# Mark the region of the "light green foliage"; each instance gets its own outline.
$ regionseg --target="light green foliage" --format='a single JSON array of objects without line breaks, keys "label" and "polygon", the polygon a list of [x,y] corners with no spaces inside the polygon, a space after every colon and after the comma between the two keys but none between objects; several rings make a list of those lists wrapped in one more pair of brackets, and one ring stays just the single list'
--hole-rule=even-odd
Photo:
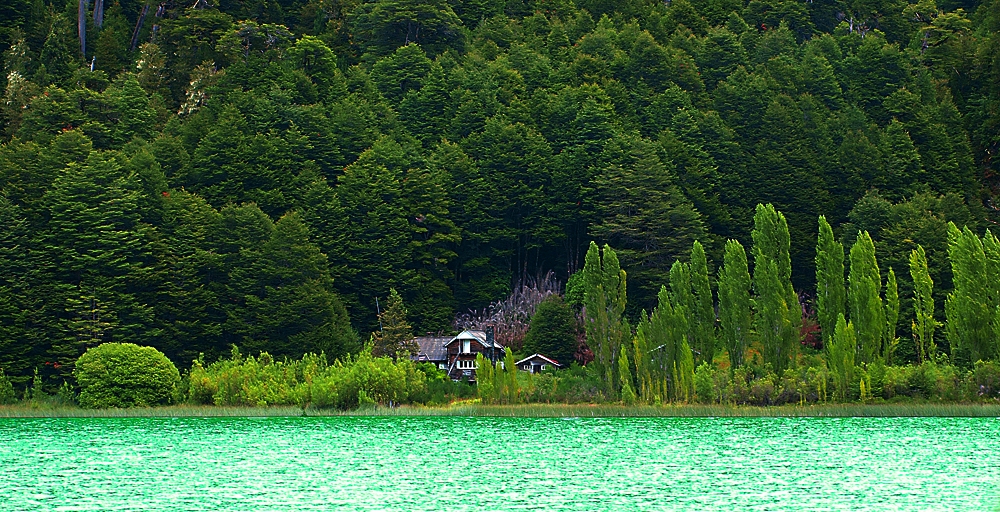
[{"label": "light green foliage", "polygon": [[917,249],[911,251],[909,260],[910,266],[910,273],[914,288],[913,296],[915,315],[915,319],[912,323],[912,331],[917,347],[918,362],[922,362],[933,358],[936,348],[934,341],[934,332],[939,323],[934,318],[933,281],[929,275],[926,254],[922,246],[918,245]]},{"label": "light green foliage", "polygon": [[520,391],[518,383],[518,376],[519,372],[516,366],[516,361],[510,348],[505,346],[503,360],[505,369],[504,398],[505,402],[510,404],[517,403],[520,397]]},{"label": "light green foliage", "polygon": [[756,308],[755,320],[765,362],[771,364],[775,371],[782,371],[791,364],[798,349],[798,329],[801,315],[797,297],[791,285],[791,263],[789,253],[789,233],[786,218],[771,205],[758,204],[754,218],[754,228],[752,232],[754,264],[753,284],[756,296],[755,302]]},{"label": "light green foliage", "polygon": [[390,293],[385,303],[385,308],[379,316],[380,324],[380,330],[375,332],[372,337],[373,342],[372,355],[376,357],[382,357],[386,356],[395,358],[399,355],[406,357],[416,353],[417,348],[413,340],[413,331],[406,318],[407,313],[401,297],[394,288],[390,288]]},{"label": "light green foliage", "polygon": [[407,357],[395,361],[388,357],[375,357],[367,350],[328,365],[324,355],[306,354],[299,360],[276,361],[267,353],[244,357],[234,348],[229,359],[221,360],[206,366],[199,360],[193,365],[189,379],[188,398],[191,402],[230,406],[297,405],[303,407],[354,409],[366,402],[383,405],[413,402],[424,396],[428,386],[426,373]]},{"label": "light green foliage", "polygon": [[622,345],[618,360],[619,370],[619,374],[621,381],[621,396],[622,402],[626,405],[633,405],[637,400],[637,398],[632,381],[632,373],[630,367],[628,354],[625,346]]},{"label": "light green foliage", "polygon": [[627,334],[623,317],[626,301],[626,275],[624,270],[620,268],[616,254],[609,246],[604,245],[603,253],[593,241],[587,253],[583,271],[584,287],[585,327],[587,342],[595,356],[595,366],[603,376],[607,392],[613,395],[618,393],[616,359]]},{"label": "light green foliage", "polygon": [[843,245],[835,239],[832,229],[824,216],[819,216],[819,232],[816,251],[816,297],[817,315],[825,345],[833,335],[838,315],[845,314],[846,291],[844,280],[844,252]]},{"label": "light green foliage", "polygon": [[[987,274],[987,260],[983,241],[967,227],[960,231],[954,223],[949,223],[949,256],[952,264],[954,289],[948,296],[945,306],[947,320],[946,331],[953,357],[970,362],[992,359],[997,353],[997,344],[996,327],[997,305],[994,301],[996,294],[990,289],[995,286],[996,276]],[[991,255],[995,244],[990,240]]]},{"label": "light green foliage", "polygon": [[165,404],[170,402],[180,381],[179,372],[172,362],[156,349],[128,343],[106,343],[87,350],[75,363],[74,375],[80,388],[79,403],[84,408],[102,408],[141,407]]},{"label": "light green foliage", "polygon": [[691,255],[691,280],[693,288],[694,301],[692,313],[695,320],[695,325],[693,341],[693,348],[698,354],[697,362],[707,362],[712,363],[715,354],[716,318],[713,296],[709,280],[707,260],[704,248],[700,242],[696,240],[693,244]]},{"label": "light green foliage", "polygon": [[861,233],[850,252],[850,267],[848,297],[851,322],[855,328],[858,344],[858,363],[869,364],[880,360],[884,362],[883,340],[886,333],[886,317],[880,293],[882,287],[880,274],[876,260],[874,243],[866,231]]},{"label": "light green foliage", "polygon": [[829,364],[833,377],[839,399],[846,400],[853,380],[857,339],[853,325],[845,321],[844,317],[841,313],[838,317],[834,335],[830,340],[831,345],[829,351]]},{"label": "light green foliage", "polygon": [[893,269],[890,268],[886,282],[885,303],[886,333],[884,337],[884,359],[886,364],[892,364],[893,356],[899,341],[896,335],[899,313],[899,298],[896,277]]},{"label": "light green foliage", "polygon": [[494,399],[495,379],[494,381],[495,369],[493,363],[483,356],[481,352],[476,354],[476,379],[477,393],[482,403],[487,404],[493,403]]},{"label": "light green foliage", "polygon": [[726,242],[723,265],[719,271],[718,285],[720,332],[721,338],[728,352],[731,371],[742,365],[744,355],[750,339],[752,319],[751,279],[749,274],[746,253],[742,245],[737,240],[730,240]]}]

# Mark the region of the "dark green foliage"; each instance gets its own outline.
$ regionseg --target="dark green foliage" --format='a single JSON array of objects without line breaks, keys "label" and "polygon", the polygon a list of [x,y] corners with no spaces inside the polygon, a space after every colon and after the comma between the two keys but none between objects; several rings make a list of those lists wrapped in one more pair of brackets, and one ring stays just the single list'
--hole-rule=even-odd
[{"label": "dark green foliage", "polygon": [[2,369],[0,369],[0,405],[9,405],[15,403],[17,400],[15,392],[12,383]]},{"label": "dark green foliage", "polygon": [[[376,330],[375,299],[397,289],[417,333],[449,330],[457,312],[483,308],[551,269],[559,280],[580,274],[591,237],[613,247],[632,284],[624,315],[634,320],[652,309],[675,261],[690,261],[693,298],[685,333],[700,361],[712,358],[709,341],[710,261],[724,262],[725,239],[751,243],[756,204],[772,204],[786,216],[787,249],[770,270],[752,258],[758,313],[753,320],[773,362],[775,389],[784,389],[781,366],[791,363],[802,314],[796,295],[817,297],[819,323],[828,339],[845,304],[837,243],[852,245],[859,231],[869,232],[883,269],[908,267],[912,250],[924,247],[930,298],[906,271],[898,276],[898,311],[903,318],[944,318],[949,292],[960,296],[948,257],[948,221],[979,235],[998,218],[1000,127],[1000,18],[997,0],[908,5],[897,0],[859,3],[705,0],[663,2],[439,0],[316,1],[167,3],[159,15],[134,1],[109,4],[99,25],[84,3],[85,55],[78,32],[78,4],[15,1],[0,6],[0,51],[4,52],[0,107],[0,188],[9,204],[0,207],[5,233],[0,241],[0,361],[17,387],[28,383],[36,366],[45,392],[54,392],[87,344],[121,339],[156,347],[176,361],[220,357],[232,343],[282,356],[324,349],[331,356],[358,350],[355,333]],[[891,287],[885,293],[882,357],[893,350],[896,364],[926,360],[932,344],[970,364],[976,345],[953,329],[930,330],[905,321],[891,334]],[[634,359],[638,399],[671,397],[644,384]],[[274,237],[275,221],[297,211],[299,227]],[[811,227],[821,213],[829,223],[818,244]],[[727,339],[724,298],[720,275],[720,339]],[[614,362],[628,338],[625,329],[606,359]],[[1000,292],[988,286],[989,309],[1000,303]],[[997,348],[982,347],[980,357],[997,358]],[[704,257],[691,251],[695,239],[703,243]]]},{"label": "dark green foliage", "polygon": [[172,401],[180,379],[177,368],[163,353],[151,347],[142,347],[129,343],[106,343],[87,350],[75,363],[74,375],[80,388],[79,403],[84,408],[103,408],[142,407],[166,404]]},{"label": "dark green foliage", "polygon": [[389,295],[385,300],[384,309],[379,316],[379,330],[372,334],[372,354],[377,357],[391,357],[415,355],[417,347],[412,343],[413,335],[412,328],[406,318],[407,313],[401,297],[395,289],[391,287]]},{"label": "dark green foliage", "polygon": [[524,339],[523,352],[527,354],[538,353],[554,359],[562,365],[567,366],[574,360],[574,354],[577,348],[577,321],[569,305],[559,295],[551,295],[539,304],[531,321],[531,325]]}]

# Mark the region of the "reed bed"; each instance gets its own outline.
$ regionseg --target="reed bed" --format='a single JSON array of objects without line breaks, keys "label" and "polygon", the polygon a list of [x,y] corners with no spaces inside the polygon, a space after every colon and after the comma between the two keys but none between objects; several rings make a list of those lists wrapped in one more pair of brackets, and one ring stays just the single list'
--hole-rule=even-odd
[{"label": "reed bed", "polygon": [[610,404],[545,404],[499,405],[466,404],[438,407],[404,406],[396,407],[371,407],[348,411],[281,406],[271,407],[238,407],[181,405],[162,407],[118,409],[84,409],[73,407],[0,406],[0,418],[145,418],[168,417],[226,417],[363,416],[418,417],[422,416],[507,417],[541,418],[550,417],[820,417],[1000,417],[1000,404],[920,403],[899,403],[895,404],[821,404],[800,406],[794,405],[763,407],[755,406],[699,405],[629,406]]}]

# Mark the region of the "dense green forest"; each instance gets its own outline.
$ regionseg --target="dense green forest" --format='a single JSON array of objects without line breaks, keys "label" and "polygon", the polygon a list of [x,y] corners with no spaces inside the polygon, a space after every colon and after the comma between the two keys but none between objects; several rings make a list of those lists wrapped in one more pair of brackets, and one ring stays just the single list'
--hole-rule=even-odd
[{"label": "dense green forest", "polygon": [[[322,351],[332,360],[354,352],[377,326],[376,300],[397,289],[416,332],[450,331],[457,313],[481,309],[552,270],[563,283],[584,266],[591,239],[614,248],[630,284],[622,315],[642,330],[656,328],[643,312],[663,309],[661,286],[690,278],[674,263],[691,261],[688,274],[709,276],[689,309],[711,314],[713,289],[720,303],[738,296],[717,271],[738,243],[750,249],[757,204],[770,203],[787,218],[789,276],[772,300],[785,300],[796,321],[831,340],[838,318],[817,318],[817,217],[826,216],[828,244],[878,248],[877,282],[898,282],[898,331],[894,362],[921,362],[932,343],[944,354],[958,334],[910,320],[944,318],[948,294],[958,289],[949,260],[949,221],[978,239],[996,222],[1000,139],[1000,0],[873,1],[595,0],[205,0],[155,3],[142,0],[9,0],[0,5],[0,43],[4,68],[0,160],[0,366],[21,389],[38,369],[46,386],[58,387],[87,348],[113,341],[156,347],[184,369],[201,354],[213,362],[237,345],[246,353],[295,358]],[[927,270],[925,281],[907,271],[918,245]],[[617,379],[616,354],[597,350],[598,364]],[[719,317],[721,343],[740,319]],[[754,256],[742,262],[757,276]],[[843,311],[855,325],[864,315]]]}]

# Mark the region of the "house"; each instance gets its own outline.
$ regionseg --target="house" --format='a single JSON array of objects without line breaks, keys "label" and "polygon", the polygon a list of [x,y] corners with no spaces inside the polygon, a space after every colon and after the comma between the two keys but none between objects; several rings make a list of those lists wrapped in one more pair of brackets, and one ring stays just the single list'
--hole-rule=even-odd
[{"label": "house", "polygon": [[527,371],[533,374],[538,373],[550,367],[558,369],[563,367],[556,361],[543,355],[537,353],[516,362],[516,367],[522,371]]},{"label": "house", "polygon": [[447,366],[446,370],[450,378],[454,380],[468,379],[470,381],[475,381],[475,374],[476,366],[475,361],[477,354],[482,354],[485,358],[494,362],[499,361],[503,356],[504,347],[494,340],[492,328],[483,331],[477,330],[465,330],[444,344],[447,356]]},{"label": "house", "polygon": [[448,363],[448,358],[445,344],[452,340],[453,337],[427,336],[416,337],[412,340],[417,347],[417,353],[410,358],[417,362],[429,362],[433,364],[438,368],[446,371]]}]

